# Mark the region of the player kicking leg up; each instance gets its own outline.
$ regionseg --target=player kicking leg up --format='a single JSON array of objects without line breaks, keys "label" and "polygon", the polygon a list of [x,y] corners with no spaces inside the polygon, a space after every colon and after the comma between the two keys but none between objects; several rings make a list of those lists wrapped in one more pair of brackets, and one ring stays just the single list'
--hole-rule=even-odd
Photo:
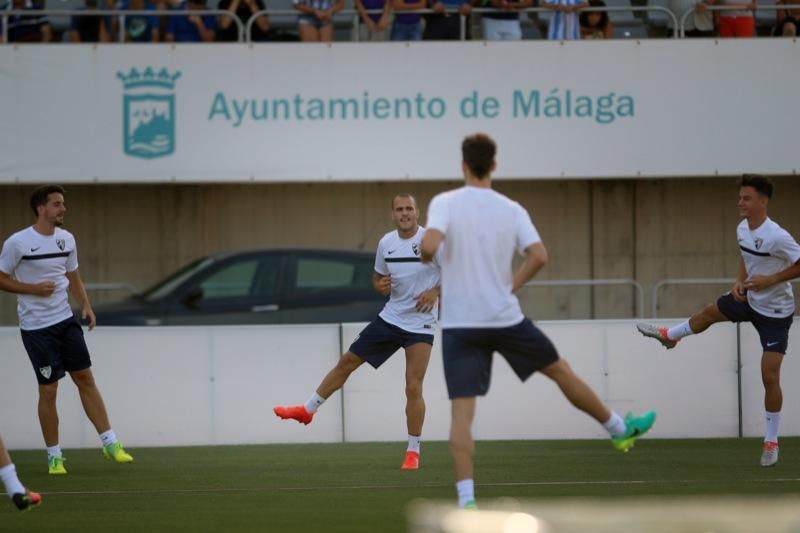
[{"label": "player kicking leg up", "polygon": [[360,333],[357,339],[324,378],[315,391],[303,405],[277,406],[273,409],[275,414],[282,419],[292,419],[306,425],[312,422],[314,416],[319,408],[331,395],[342,387],[352,373],[366,361],[377,370],[392,355],[401,348],[405,348],[406,358],[406,411],[408,434],[408,446],[401,469],[419,469],[421,435],[425,412],[425,404],[422,395],[422,385],[430,357],[434,335],[410,333],[388,323],[378,317]]},{"label": "player kicking leg up", "polygon": [[644,335],[655,339],[668,349],[673,348],[684,337],[703,332],[715,322],[751,322],[758,332],[763,351],[761,364],[766,425],[760,462],[762,466],[774,466],[778,461],[778,432],[783,401],[780,380],[780,368],[788,346],[788,339],[795,309],[791,280],[800,277],[800,246],[791,235],[768,217],[767,207],[773,192],[773,185],[769,179],[759,175],[745,174],[739,182],[739,197],[737,206],[742,219],[737,228],[737,240],[741,254],[736,279],[731,290],[684,322],[671,328],[659,327],[646,323],[638,324],[637,328]]},{"label": "player kicking leg up", "polygon": [[421,434],[425,413],[425,405],[422,395],[422,384],[429,362],[438,307],[440,268],[436,260],[423,265],[420,255],[420,243],[425,230],[418,224],[419,214],[415,199],[408,192],[393,196],[391,217],[397,229],[384,235],[378,244],[372,281],[375,291],[390,298],[376,319],[365,328],[335,366],[325,377],[305,405],[274,407],[275,414],[284,419],[294,419],[304,424],[310,423],[319,406],[346,382],[351,373],[365,361],[376,369],[400,348],[404,348],[406,355],[406,382],[408,446],[401,468],[411,470],[419,468]]},{"label": "player kicking leg up", "polygon": [[26,489],[21,483],[17,476],[15,467],[0,437],[0,477],[5,487],[6,492],[16,507],[21,511],[28,510],[40,504],[42,500],[41,496],[37,493]]},{"label": "player kicking leg up", "polygon": [[[487,134],[477,134],[466,137],[462,143],[462,170],[465,180],[464,187],[438,194],[430,203],[427,217],[428,227],[422,241],[423,262],[439,260],[442,272],[442,293],[445,304],[442,309],[443,353],[445,377],[451,404],[450,447],[454,465],[459,507],[475,507],[473,476],[475,448],[471,429],[475,413],[476,397],[488,394],[493,354],[499,352],[523,382],[538,370],[555,382],[569,401],[603,425],[610,435],[614,448],[627,452],[652,426],[657,415],[651,411],[640,417],[628,416],[624,419],[604,405],[588,385],[579,378],[559,355],[553,344],[523,313],[515,293],[540,271],[549,257],[528,212],[518,203],[492,189],[491,173],[496,169],[496,144]],[[521,251],[526,259],[515,269],[511,269],[513,256]]]}]

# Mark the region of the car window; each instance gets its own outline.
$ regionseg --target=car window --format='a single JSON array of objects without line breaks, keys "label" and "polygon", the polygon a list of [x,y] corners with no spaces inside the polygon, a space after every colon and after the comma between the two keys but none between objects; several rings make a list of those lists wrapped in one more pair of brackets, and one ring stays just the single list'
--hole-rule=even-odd
[{"label": "car window", "polygon": [[296,267],[295,285],[296,291],[307,292],[329,289],[360,287],[370,287],[373,264],[370,258],[364,260],[360,259],[321,257],[298,257]]},{"label": "car window", "polygon": [[201,258],[189,264],[159,283],[142,293],[141,297],[148,301],[154,301],[169,295],[174,289],[196,274],[215,262],[214,258]]},{"label": "car window", "polygon": [[237,262],[222,268],[208,277],[200,283],[204,300],[249,296],[251,294],[251,290],[258,267],[259,259],[252,259],[250,260]]}]

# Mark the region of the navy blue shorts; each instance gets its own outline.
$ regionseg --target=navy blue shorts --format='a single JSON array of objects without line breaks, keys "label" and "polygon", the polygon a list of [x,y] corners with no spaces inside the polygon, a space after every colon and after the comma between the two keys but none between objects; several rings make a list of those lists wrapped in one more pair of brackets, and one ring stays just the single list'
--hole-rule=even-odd
[{"label": "navy blue shorts", "polygon": [[69,372],[82,370],[92,367],[89,353],[85,343],[82,327],[73,316],[63,321],[45,328],[34,330],[21,330],[22,340],[31,362],[39,384],[44,385],[53,383],[63,378]]},{"label": "navy blue shorts", "polygon": [[793,321],[792,315],[781,318],[768,317],[760,314],[751,307],[748,302],[738,302],[731,293],[726,293],[717,300],[717,307],[726,318],[732,322],[751,322],[759,334],[761,344],[764,351],[785,354],[787,350],[789,331]]},{"label": "navy blue shorts", "polygon": [[389,323],[378,317],[359,334],[348,350],[353,353],[377,369],[392,355],[401,348],[406,348],[418,343],[425,343],[433,346],[433,334],[412,333]]},{"label": "navy blue shorts", "polygon": [[503,328],[460,328],[443,330],[443,351],[445,376],[450,398],[482,396],[488,392],[491,376],[491,369],[493,353],[498,352],[503,356],[520,379],[524,381],[537,371],[557,361],[560,357],[554,345],[545,334],[526,318],[515,326]]}]

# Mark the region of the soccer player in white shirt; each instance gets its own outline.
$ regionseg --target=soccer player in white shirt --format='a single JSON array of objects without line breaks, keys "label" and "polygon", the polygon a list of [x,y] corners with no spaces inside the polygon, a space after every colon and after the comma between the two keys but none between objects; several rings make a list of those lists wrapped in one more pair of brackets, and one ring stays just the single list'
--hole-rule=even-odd
[{"label": "soccer player in white shirt", "polygon": [[22,339],[38,381],[38,415],[48,455],[48,470],[50,474],[67,474],[59,441],[59,423],[56,400],[59,380],[69,373],[78,390],[84,410],[100,436],[104,456],[118,463],[129,463],[134,459],[126,453],[111,427],[103,400],[92,373],[90,356],[84,340],[83,331],[69,305],[68,291],[80,305],[83,319],[89,321],[89,330],[94,328],[96,320],[83,283],[78,272],[77,246],[73,235],[62,228],[65,212],[64,189],[56,185],[48,185],[35,189],[29,202],[36,218],[33,225],[14,234],[6,240],[0,252],[0,289],[17,294],[19,316]]},{"label": "soccer player in white shirt", "polygon": [[644,336],[655,338],[668,349],[674,348],[681,338],[704,331],[716,322],[751,322],[758,332],[763,350],[761,365],[762,379],[765,389],[766,428],[760,463],[764,467],[776,465],[778,458],[778,432],[783,400],[780,382],[780,369],[788,344],[788,336],[794,313],[794,297],[790,280],[800,277],[800,246],[791,235],[768,217],[766,208],[773,193],[773,185],[767,177],[745,173],[739,183],[738,213],[744,218],[737,227],[737,236],[741,254],[736,279],[731,290],[677,326],[669,328],[642,323],[636,326]]},{"label": "soccer player in white shirt", "polygon": [[26,489],[21,483],[17,476],[15,466],[11,461],[10,457],[1,438],[0,439],[0,481],[2,481],[8,495],[16,507],[21,511],[27,510],[40,504],[42,499],[38,493]]},{"label": "soccer player in white shirt", "polygon": [[366,361],[376,369],[398,350],[404,348],[406,357],[406,409],[408,436],[408,446],[401,468],[409,470],[418,469],[420,461],[420,443],[425,411],[422,387],[432,348],[440,280],[440,271],[438,265],[422,263],[420,259],[420,242],[425,229],[418,225],[419,213],[415,200],[410,194],[402,193],[392,198],[392,219],[397,229],[389,232],[380,241],[377,250],[372,284],[377,292],[390,298],[378,317],[362,331],[336,365],[324,378],[305,405],[276,406],[273,412],[282,419],[293,419],[307,425],[323,402],[344,385],[351,373]]},{"label": "soccer player in white shirt", "polygon": [[[606,407],[588,385],[575,374],[544,333],[523,315],[515,293],[543,267],[547,260],[547,252],[527,212],[516,202],[492,190],[491,174],[495,168],[496,144],[486,134],[475,134],[465,138],[462,144],[464,187],[437,195],[429,205],[427,229],[422,241],[422,261],[431,261],[436,253],[442,270],[442,309],[443,351],[446,383],[452,404],[450,447],[454,463],[459,507],[475,507],[473,478],[474,444],[471,432],[477,396],[484,396],[489,390],[493,352],[499,352],[523,381],[538,370],[554,381],[572,404],[597,420],[609,433],[615,448],[626,452],[653,425],[656,414],[651,411],[639,417],[629,415],[624,419]],[[525,254],[525,259],[516,272],[512,272],[512,259],[516,251]]]}]

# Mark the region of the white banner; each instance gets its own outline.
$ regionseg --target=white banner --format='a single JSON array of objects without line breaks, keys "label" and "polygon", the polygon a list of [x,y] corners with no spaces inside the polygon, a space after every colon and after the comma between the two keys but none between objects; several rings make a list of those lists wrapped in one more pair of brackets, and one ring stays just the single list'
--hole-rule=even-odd
[{"label": "white banner", "polygon": [[4,117],[0,145],[0,182],[116,182],[345,181],[460,178],[460,140],[468,133],[485,130],[499,142],[497,177],[511,179],[730,175],[748,172],[791,175],[800,166],[796,143],[796,88],[800,83],[800,44],[790,39],[755,40],[671,40],[590,42],[448,43],[339,43],[328,45],[266,44],[260,45],[0,46],[0,116]]}]

